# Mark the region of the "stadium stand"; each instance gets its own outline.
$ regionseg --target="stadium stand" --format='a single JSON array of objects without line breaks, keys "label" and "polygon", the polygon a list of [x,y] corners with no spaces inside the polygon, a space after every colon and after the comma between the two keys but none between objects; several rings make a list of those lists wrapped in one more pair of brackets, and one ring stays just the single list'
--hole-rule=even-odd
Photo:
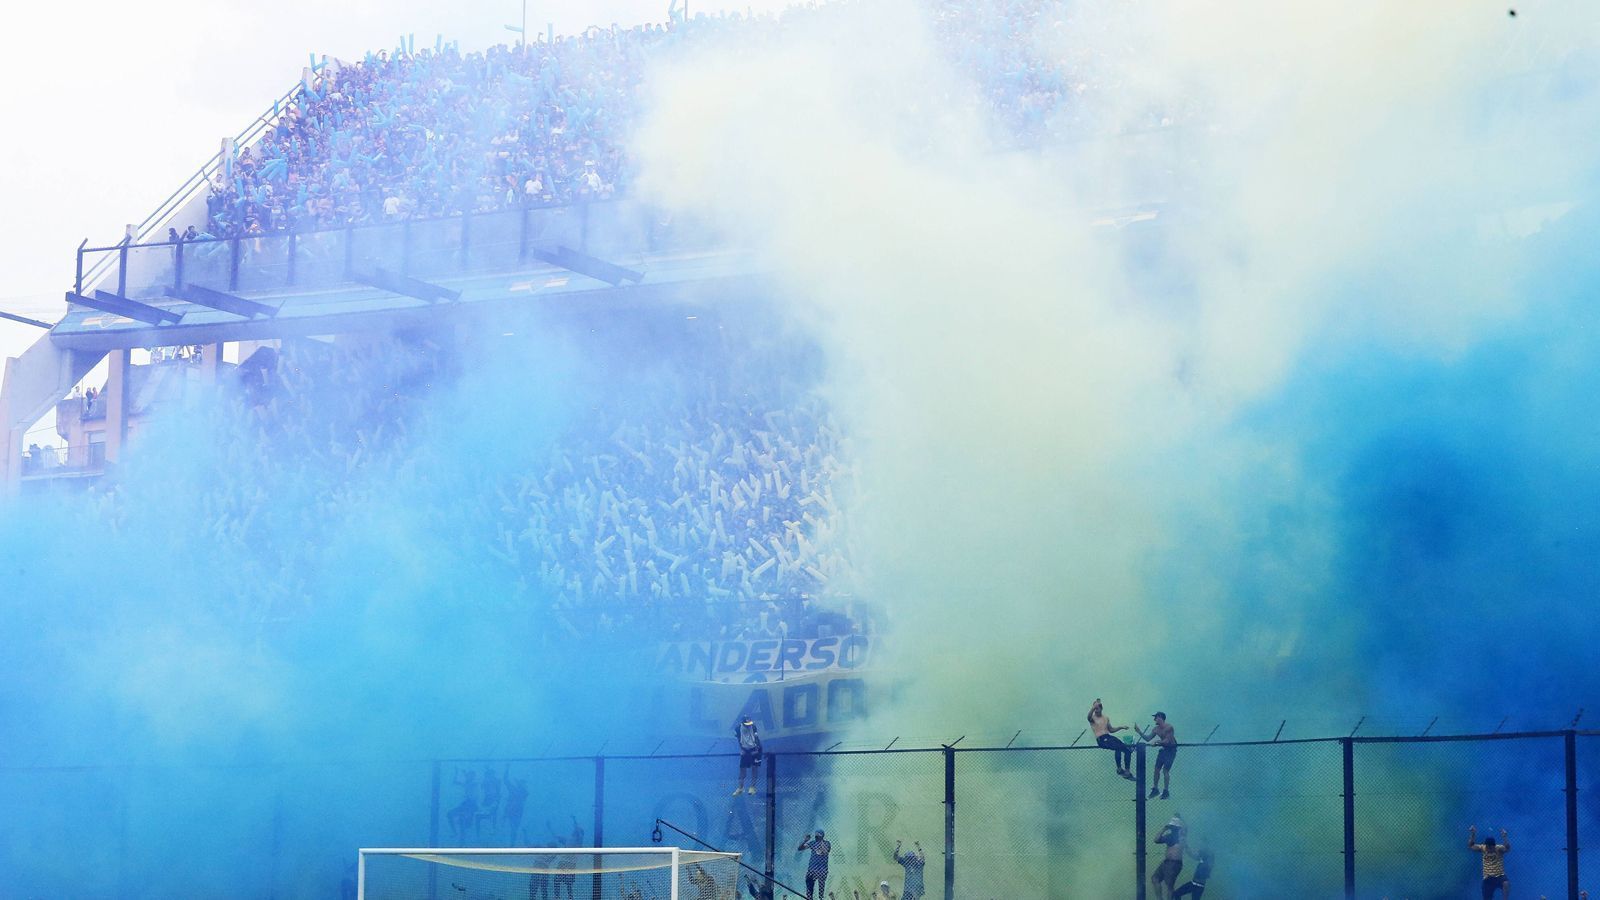
[{"label": "stadium stand", "polygon": [[[327,574],[318,565],[318,549],[338,540],[346,510],[372,509],[374,498],[399,483],[419,484],[446,551],[486,576],[473,582],[515,586],[500,601],[552,614],[556,635],[635,634],[690,640],[845,634],[872,626],[844,596],[845,615],[814,601],[850,590],[841,496],[851,488],[850,448],[825,403],[803,382],[783,373],[782,352],[661,351],[647,378],[602,379],[575,389],[584,397],[553,417],[555,433],[524,448],[473,451],[441,437],[461,407],[494,408],[480,381],[462,385],[462,347],[418,332],[337,340],[289,339],[258,347],[236,366],[225,366],[218,393],[195,388],[197,354],[183,349],[134,368],[133,414],[156,457],[164,441],[189,441],[192,428],[212,437],[218,454],[204,481],[210,552],[259,565],[240,594],[246,618],[262,622],[288,621],[327,600]],[[168,491],[148,468],[136,493],[115,477],[96,484],[98,513],[110,521]],[[104,401],[94,392],[62,400],[57,418],[63,431],[90,429],[104,419]],[[614,345],[591,352],[621,353]]]},{"label": "stadium stand", "polygon": [[[580,36],[464,54],[454,47],[370,54],[352,65],[333,61],[289,102],[257,143],[246,147],[210,187],[207,236],[255,235],[293,228],[307,229],[602,199],[626,192],[632,173],[623,142],[641,107],[643,74],[650,56],[733,32],[754,47],[794,19],[826,15],[830,6],[793,8],[779,17],[721,16],[630,28],[592,29]],[[931,23],[954,64],[972,77],[982,100],[1005,130],[1022,142],[1037,140],[1074,86],[1043,55],[1011,39],[1016,33],[1031,33],[1041,17],[1061,14],[1045,3],[966,3],[940,2],[927,7]]]}]

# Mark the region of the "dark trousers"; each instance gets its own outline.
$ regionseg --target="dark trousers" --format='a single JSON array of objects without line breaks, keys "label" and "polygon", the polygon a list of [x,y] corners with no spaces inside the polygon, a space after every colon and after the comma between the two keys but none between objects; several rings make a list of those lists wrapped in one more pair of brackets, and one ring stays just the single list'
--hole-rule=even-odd
[{"label": "dark trousers", "polygon": [[1192,881],[1190,881],[1179,887],[1173,895],[1174,898],[1180,897],[1191,896],[1198,900],[1203,897],[1205,886]]},{"label": "dark trousers", "polygon": [[816,900],[826,900],[826,882],[828,873],[826,869],[808,869],[805,878],[806,896],[808,900],[813,900],[813,887],[816,891]]},{"label": "dark trousers", "polygon": [[1116,756],[1116,765],[1119,770],[1131,770],[1132,752],[1124,742],[1112,735],[1100,735],[1095,742],[1101,748],[1113,750]]}]

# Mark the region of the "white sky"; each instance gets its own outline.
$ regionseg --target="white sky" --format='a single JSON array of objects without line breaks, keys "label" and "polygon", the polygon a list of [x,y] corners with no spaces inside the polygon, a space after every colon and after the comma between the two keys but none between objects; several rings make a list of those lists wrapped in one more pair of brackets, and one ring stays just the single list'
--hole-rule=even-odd
[{"label": "white sky", "polygon": [[[312,52],[358,60],[366,51],[395,47],[401,34],[414,34],[416,47],[432,46],[437,35],[460,41],[464,51],[517,39],[503,27],[521,21],[522,0],[279,0],[128,3],[117,0],[23,1],[7,10],[8,44],[0,59],[0,194],[0,309],[54,323],[66,310],[61,296],[72,280],[74,248],[86,237],[96,246],[119,240],[124,223],[140,221],[214,153],[222,136],[234,134],[296,81]],[[535,0],[526,6],[530,33],[553,21],[557,33],[574,33],[589,26],[666,20],[667,0]],[[0,319],[0,358],[18,355],[44,332]],[[731,3],[691,0],[691,12],[782,9],[782,0]]]}]

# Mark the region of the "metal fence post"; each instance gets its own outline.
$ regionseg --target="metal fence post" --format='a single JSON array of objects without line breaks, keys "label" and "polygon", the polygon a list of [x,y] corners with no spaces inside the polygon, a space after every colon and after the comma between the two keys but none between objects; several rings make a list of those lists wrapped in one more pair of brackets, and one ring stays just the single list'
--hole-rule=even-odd
[{"label": "metal fence post", "polygon": [[946,744],[944,748],[944,759],[945,851],[944,867],[945,875],[944,900],[955,900],[955,822],[956,800],[955,786],[956,782],[955,748]]},{"label": "metal fence post", "polygon": [[174,246],[174,292],[181,292],[184,284],[184,244],[181,238]]},{"label": "metal fence post", "polygon": [[403,222],[402,231],[401,264],[401,274],[409,276],[411,272],[412,231],[411,220],[407,219]]},{"label": "metal fence post", "polygon": [[235,236],[231,239],[229,287],[230,292],[238,290],[241,249],[239,237]]},{"label": "metal fence post", "polygon": [[595,768],[594,777],[594,809],[593,846],[598,847],[604,846],[604,819],[603,814],[605,798],[605,757],[598,755],[594,759]]},{"label": "metal fence post", "polygon": [[1566,863],[1567,867],[1567,891],[1569,900],[1579,900],[1579,853],[1577,763],[1576,750],[1576,731],[1569,729],[1563,734],[1565,762]]},{"label": "metal fence post", "polygon": [[350,279],[354,270],[354,248],[353,235],[354,231],[353,227],[346,227],[345,232],[344,257],[344,279]]},{"label": "metal fence post", "polygon": [[463,272],[469,269],[469,263],[471,239],[471,228],[472,216],[470,212],[463,212],[461,222],[460,250],[459,267]]},{"label": "metal fence post", "polygon": [[1343,845],[1344,895],[1347,900],[1354,900],[1356,872],[1355,865],[1355,815],[1353,755],[1354,739],[1349,737],[1341,739],[1343,780]]},{"label": "metal fence post", "polygon": [[[605,760],[604,755],[597,755],[594,759],[594,812],[592,840],[592,847],[604,847],[604,814]],[[592,900],[602,900],[602,880],[597,873],[592,879]],[[595,870],[602,868],[603,858],[597,855],[591,859]]]},{"label": "metal fence post", "polygon": [[1146,846],[1147,830],[1147,802],[1145,793],[1147,773],[1146,745],[1141,742],[1135,748],[1136,760],[1135,795],[1136,813],[1135,817],[1136,895],[1137,900],[1146,900],[1146,892],[1147,850]]},{"label": "metal fence post", "polygon": [[286,283],[291,286],[295,284],[297,272],[298,238],[298,232],[292,229],[288,232],[287,245],[286,276]]},{"label": "metal fence post", "polygon": [[518,263],[524,263],[527,258],[530,210],[525,204],[520,210],[519,237],[519,244]]},{"label": "metal fence post", "polygon": [[[442,767],[440,761],[433,761],[432,768],[431,809],[429,832],[429,845],[433,847],[439,847],[439,819],[441,795],[441,773]],[[436,872],[437,866],[429,866],[428,871],[428,900],[436,900],[437,895]]]},{"label": "metal fence post", "polygon": [[126,289],[127,279],[128,248],[131,238],[125,237],[119,247],[118,289],[117,294],[121,297],[127,297]]},{"label": "metal fence post", "polygon": [[764,873],[768,890],[772,888],[775,875],[777,816],[776,808],[777,794],[777,774],[778,758],[777,754],[770,754],[766,760],[766,845]]}]

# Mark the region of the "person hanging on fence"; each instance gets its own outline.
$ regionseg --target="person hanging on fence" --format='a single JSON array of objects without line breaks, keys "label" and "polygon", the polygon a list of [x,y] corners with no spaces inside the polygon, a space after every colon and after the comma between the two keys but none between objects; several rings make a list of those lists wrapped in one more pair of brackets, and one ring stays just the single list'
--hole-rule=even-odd
[{"label": "person hanging on fence", "polygon": [[902,842],[897,839],[893,856],[895,862],[903,867],[905,875],[900,900],[921,900],[925,892],[924,879],[924,870],[926,862],[926,855],[919,842],[913,841],[913,850],[908,853],[902,853]]},{"label": "person hanging on fence", "polygon": [[1143,740],[1147,741],[1158,748],[1154,769],[1154,776],[1148,796],[1149,799],[1169,799],[1171,765],[1175,760],[1178,745],[1173,726],[1168,723],[1165,713],[1157,711],[1152,717],[1155,721],[1148,736],[1139,726],[1134,726],[1134,731]]},{"label": "person hanging on fence", "polygon": [[1184,865],[1184,855],[1187,839],[1187,828],[1181,817],[1175,814],[1156,837],[1153,842],[1165,845],[1164,859],[1158,866],[1150,879],[1157,900],[1169,900],[1173,897],[1178,877]]},{"label": "person hanging on fence", "polygon": [[[761,739],[757,728],[751,716],[744,715],[740,723],[735,727],[734,732],[740,751],[739,774],[736,788],[731,796],[737,796],[743,791],[751,795],[756,794],[756,770],[762,760],[763,753]],[[748,787],[746,787],[746,778],[748,774]]]},{"label": "person hanging on fence", "polygon": [[1491,900],[1498,889],[1505,900],[1509,900],[1509,881],[1506,875],[1504,865],[1504,856],[1510,849],[1507,833],[1505,829],[1501,829],[1499,842],[1493,837],[1487,837],[1481,843],[1477,840],[1475,824],[1469,828],[1468,848],[1482,855],[1482,900]]},{"label": "person hanging on fence", "polygon": [[800,844],[796,852],[811,851],[805,876],[806,900],[813,900],[813,890],[818,900],[826,895],[826,887],[831,849],[831,843],[826,840],[824,829],[818,829],[812,834],[808,835]]},{"label": "person hanging on fence", "polygon": [[1114,751],[1116,770],[1119,775],[1130,780],[1135,778],[1131,771],[1131,751],[1125,742],[1115,736],[1115,732],[1127,730],[1127,726],[1114,726],[1104,712],[1101,699],[1096,698],[1089,710],[1087,718],[1094,735],[1097,746]]},{"label": "person hanging on fence", "polygon": [[1214,853],[1208,848],[1201,848],[1195,855],[1197,862],[1196,870],[1190,880],[1178,888],[1172,896],[1176,898],[1185,897],[1192,897],[1196,900],[1203,898],[1206,884],[1209,880],[1214,861]]}]

